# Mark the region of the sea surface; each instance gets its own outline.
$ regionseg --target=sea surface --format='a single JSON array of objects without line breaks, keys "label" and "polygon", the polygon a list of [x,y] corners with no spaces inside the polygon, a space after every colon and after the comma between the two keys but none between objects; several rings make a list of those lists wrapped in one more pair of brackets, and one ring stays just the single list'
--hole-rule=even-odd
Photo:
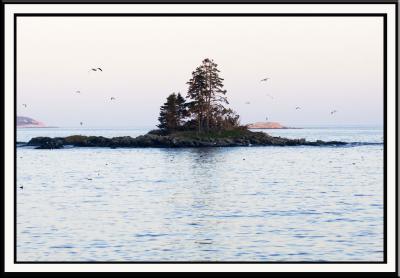
[{"label": "sea surface", "polygon": [[[261,262],[324,261],[383,261],[383,129],[375,127],[315,127],[303,129],[266,130],[270,135],[311,140],[335,140],[364,143],[347,147],[315,147],[311,146],[196,148],[171,149],[161,148],[110,149],[106,148],[69,148],[57,150],[38,150],[26,147],[17,147],[17,261],[257,261]],[[35,136],[100,135],[107,137],[145,134],[149,128],[96,128],[26,128],[17,130],[17,141],[26,141]]]}]

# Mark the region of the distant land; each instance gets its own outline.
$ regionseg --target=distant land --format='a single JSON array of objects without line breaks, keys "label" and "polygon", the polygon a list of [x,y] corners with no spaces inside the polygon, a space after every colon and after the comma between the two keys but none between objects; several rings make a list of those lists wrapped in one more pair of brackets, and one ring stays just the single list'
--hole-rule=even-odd
[{"label": "distant land", "polygon": [[22,116],[17,116],[16,123],[18,128],[30,128],[41,127],[39,128],[47,127],[44,123],[33,119],[28,117]]},{"label": "distant land", "polygon": [[246,125],[248,129],[296,129],[298,128],[288,127],[284,126],[277,122],[257,122],[255,123]]}]

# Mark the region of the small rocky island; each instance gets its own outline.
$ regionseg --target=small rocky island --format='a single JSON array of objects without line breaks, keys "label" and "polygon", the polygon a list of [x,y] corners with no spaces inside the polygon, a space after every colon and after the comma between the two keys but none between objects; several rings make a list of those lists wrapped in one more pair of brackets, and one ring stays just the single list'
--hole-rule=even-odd
[{"label": "small rocky island", "polygon": [[30,146],[34,146],[38,149],[59,149],[65,146],[86,147],[132,148],[154,147],[161,148],[198,147],[232,147],[255,146],[298,146],[302,145],[307,146],[334,146],[345,145],[348,143],[337,141],[322,141],[318,140],[314,142],[307,141],[304,139],[290,139],[279,137],[274,137],[262,132],[254,132],[243,130],[234,130],[218,134],[198,134],[195,132],[178,132],[166,135],[155,134],[152,132],[134,138],[127,136],[108,138],[100,136],[87,136],[77,135],[60,138],[38,137],[32,139],[25,145]]},{"label": "small rocky island", "polygon": [[239,116],[232,109],[227,107],[229,103],[226,96],[227,91],[223,89],[223,80],[219,75],[217,65],[213,60],[205,59],[192,73],[192,78],[187,82],[188,88],[186,99],[179,93],[173,93],[168,96],[164,104],[160,108],[158,129],[153,130],[146,134],[134,138],[127,136],[108,138],[100,136],[89,136],[75,135],[62,138],[36,137],[25,143],[17,144],[21,146],[33,146],[39,149],[59,149],[65,146],[86,147],[132,148],[154,147],[159,148],[202,147],[276,146],[335,146],[348,144],[340,141],[320,141],[310,142],[303,139],[291,139],[271,136],[263,132],[251,132],[248,126],[240,125]]},{"label": "small rocky island", "polygon": [[248,124],[247,127],[249,129],[292,129],[292,128],[284,126],[281,124],[277,122],[255,122],[257,123]]},{"label": "small rocky island", "polygon": [[16,120],[16,124],[18,128],[31,128],[44,127],[48,127],[43,123],[41,122],[28,117],[22,116],[17,116]]}]

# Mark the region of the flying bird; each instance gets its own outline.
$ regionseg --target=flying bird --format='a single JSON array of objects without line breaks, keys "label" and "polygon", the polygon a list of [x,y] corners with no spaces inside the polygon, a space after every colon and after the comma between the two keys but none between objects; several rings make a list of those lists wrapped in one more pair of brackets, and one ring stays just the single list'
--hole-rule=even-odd
[{"label": "flying bird", "polygon": [[115,100],[115,97],[111,97],[110,100]]},{"label": "flying bird", "polygon": [[294,109],[298,110],[302,108],[301,107],[298,106]]},{"label": "flying bird", "polygon": [[21,104],[26,108],[27,108],[27,104]]},{"label": "flying bird", "polygon": [[78,94],[82,93],[80,91],[76,91],[77,95]]},{"label": "flying bird", "polygon": [[23,186],[18,187],[21,189],[23,189]]},{"label": "flying bird", "polygon": [[266,78],[261,79],[261,81],[260,82],[266,81],[265,82],[271,78],[266,77]]},{"label": "flying bird", "polygon": [[329,113],[332,115],[338,112],[337,111],[337,110],[334,110]]},{"label": "flying bird", "polygon": [[103,71],[102,68],[98,67],[99,68],[91,68],[88,72],[92,71],[96,72],[97,71],[101,71],[102,72]]}]

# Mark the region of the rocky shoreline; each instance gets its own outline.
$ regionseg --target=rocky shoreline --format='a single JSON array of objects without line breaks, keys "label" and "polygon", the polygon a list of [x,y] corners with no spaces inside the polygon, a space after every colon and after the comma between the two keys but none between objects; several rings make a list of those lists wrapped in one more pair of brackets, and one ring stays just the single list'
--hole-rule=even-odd
[{"label": "rocky shoreline", "polygon": [[183,148],[187,147],[191,148],[204,147],[232,147],[255,146],[341,146],[349,143],[338,141],[307,141],[304,139],[291,139],[279,137],[274,137],[262,132],[255,132],[247,131],[235,136],[220,137],[194,136],[182,136],[182,134],[171,134],[167,135],[147,134],[139,136],[135,138],[127,136],[108,138],[100,136],[88,136],[76,135],[65,137],[57,137],[53,138],[47,137],[37,137],[33,138],[28,142],[18,146],[33,146],[37,149],[60,149],[65,146],[84,147],[130,148]]}]

